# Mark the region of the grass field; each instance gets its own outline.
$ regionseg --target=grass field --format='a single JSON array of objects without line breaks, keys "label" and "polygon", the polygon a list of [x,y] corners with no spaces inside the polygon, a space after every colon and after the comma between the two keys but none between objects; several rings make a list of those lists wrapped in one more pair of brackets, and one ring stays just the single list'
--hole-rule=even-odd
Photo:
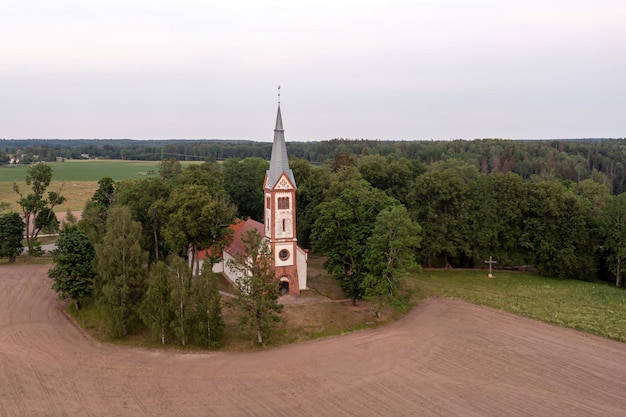
[{"label": "grass field", "polygon": [[[159,161],[138,161],[116,160],[67,160],[64,162],[55,162],[49,163],[53,171],[53,180],[58,181],[97,181],[104,177],[110,177],[116,181],[126,179],[135,179],[158,174],[159,165]],[[0,182],[8,181],[11,182],[24,180],[28,167],[27,165],[4,165],[0,167]]]},{"label": "grass field", "polygon": [[[48,191],[58,191],[63,186],[62,193],[68,201],[62,205],[55,207],[55,212],[63,212],[69,209],[73,211],[82,210],[86,201],[92,196],[97,187],[97,182],[104,177],[110,177],[116,181],[131,179],[145,178],[158,175],[159,162],[155,161],[100,160],[68,160],[62,163],[49,163],[53,170],[53,180]],[[13,190],[13,183],[16,182],[24,194],[30,191],[24,181],[29,166],[23,165],[2,165],[0,169],[0,201],[11,203],[11,209],[19,212],[19,207],[16,202],[18,196]],[[194,162],[182,162],[183,167]]]},{"label": "grass field", "polygon": [[425,271],[414,276],[410,281],[418,300],[434,296],[447,297],[464,300],[479,305],[487,306],[550,323],[621,341],[626,343],[626,290],[617,288],[607,283],[555,279],[524,273],[495,271],[495,279],[488,279],[486,271]]}]

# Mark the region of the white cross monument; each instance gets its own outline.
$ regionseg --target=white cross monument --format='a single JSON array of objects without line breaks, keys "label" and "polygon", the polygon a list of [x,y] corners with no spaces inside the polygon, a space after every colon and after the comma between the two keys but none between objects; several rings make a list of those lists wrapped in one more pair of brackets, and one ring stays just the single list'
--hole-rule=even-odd
[{"label": "white cross monument", "polygon": [[490,256],[489,261],[484,261],[484,262],[489,264],[489,271],[488,278],[493,278],[492,271],[492,264],[497,263],[497,261],[492,260],[492,256]]}]

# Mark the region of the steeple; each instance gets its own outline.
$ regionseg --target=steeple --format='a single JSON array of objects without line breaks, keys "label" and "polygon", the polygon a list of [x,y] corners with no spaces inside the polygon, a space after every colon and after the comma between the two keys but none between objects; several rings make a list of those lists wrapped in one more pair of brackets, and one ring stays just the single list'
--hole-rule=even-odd
[{"label": "steeple", "polygon": [[296,183],[292,171],[289,167],[288,159],[281,113],[280,103],[279,101],[277,113],[276,124],[274,131],[274,138],[271,157],[269,170],[267,172],[269,190],[273,188],[280,177],[284,172],[295,187]]},{"label": "steeple", "polygon": [[300,290],[306,289],[307,277],[307,252],[297,245],[296,214],[296,185],[293,173],[289,166],[280,105],[280,88],[279,86],[278,105],[270,165],[265,177],[263,189],[264,193],[264,237],[268,240],[273,258],[273,265],[276,277],[280,282],[282,294],[300,294]]}]

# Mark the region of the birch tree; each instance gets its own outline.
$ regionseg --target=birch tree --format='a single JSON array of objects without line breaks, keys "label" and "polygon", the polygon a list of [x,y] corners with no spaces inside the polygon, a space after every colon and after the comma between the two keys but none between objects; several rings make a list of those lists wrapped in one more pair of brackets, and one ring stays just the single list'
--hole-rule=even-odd
[{"label": "birch tree", "polygon": [[171,297],[171,290],[169,282],[168,269],[164,262],[157,262],[150,272],[150,281],[146,296],[143,301],[141,306],[140,313],[142,320],[146,324],[153,334],[158,336],[162,344],[166,344],[166,337],[170,331],[170,327],[173,317]]},{"label": "birch tree", "polygon": [[106,232],[103,239],[103,243],[96,245],[96,254],[95,263],[97,274],[97,285],[99,300],[103,302],[109,314],[109,331],[112,336],[117,337],[126,335],[137,319],[136,314],[137,307],[144,295],[146,271],[144,269],[144,264],[147,258],[146,254],[141,247],[141,224],[132,220],[130,210],[124,206],[113,206],[109,211],[106,224]]},{"label": "birch tree", "polygon": [[234,296],[231,303],[240,313],[240,326],[242,330],[247,327],[253,329],[256,333],[258,343],[262,344],[266,335],[280,318],[279,314],[282,310],[283,306],[277,302],[279,295],[279,286],[272,265],[272,256],[269,246],[254,228],[242,236],[243,251],[228,262],[229,266],[238,273],[239,278],[236,282]]},{"label": "birch tree", "polygon": [[218,282],[219,276],[212,272],[210,262],[204,262],[201,275],[195,282],[194,289],[194,333],[196,342],[202,346],[207,347],[213,347],[218,345],[223,335],[224,328],[224,324],[221,313],[221,298],[218,287]]}]

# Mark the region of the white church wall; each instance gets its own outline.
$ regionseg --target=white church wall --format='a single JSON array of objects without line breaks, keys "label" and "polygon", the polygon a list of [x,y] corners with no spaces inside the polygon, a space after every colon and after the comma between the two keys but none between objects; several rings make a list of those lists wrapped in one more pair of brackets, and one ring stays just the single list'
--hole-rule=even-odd
[{"label": "white church wall", "polygon": [[298,247],[296,253],[297,259],[297,265],[298,273],[299,289],[302,290],[307,289],[307,271],[308,267],[307,262],[308,255],[302,248]]}]

